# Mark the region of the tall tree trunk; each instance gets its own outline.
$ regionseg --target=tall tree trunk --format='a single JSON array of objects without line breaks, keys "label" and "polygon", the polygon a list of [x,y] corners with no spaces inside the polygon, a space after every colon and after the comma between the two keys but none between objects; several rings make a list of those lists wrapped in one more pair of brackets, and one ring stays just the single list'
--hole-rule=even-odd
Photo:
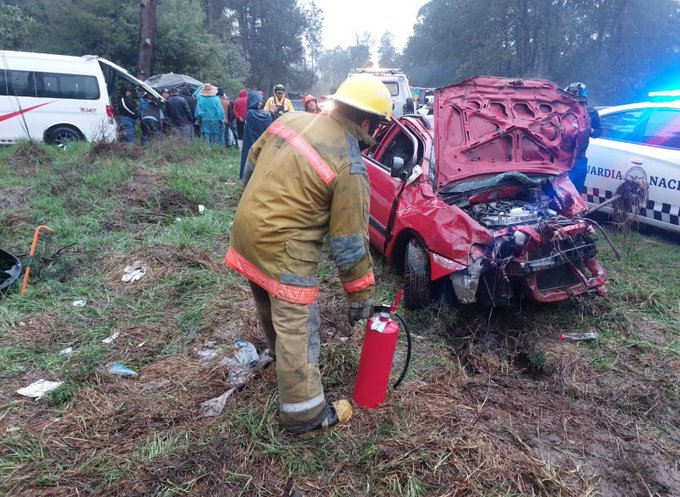
[{"label": "tall tree trunk", "polygon": [[138,77],[143,80],[151,76],[151,68],[153,60],[154,52],[156,29],[156,0],[140,0],[140,34],[138,60]]}]

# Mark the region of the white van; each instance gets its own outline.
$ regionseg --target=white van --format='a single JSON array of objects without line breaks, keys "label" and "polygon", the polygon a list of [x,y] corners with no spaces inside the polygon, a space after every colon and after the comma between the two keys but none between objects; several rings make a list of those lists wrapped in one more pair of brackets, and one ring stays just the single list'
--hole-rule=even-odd
[{"label": "white van", "polygon": [[0,144],[10,144],[23,139],[30,139],[60,145],[70,141],[84,139],[88,141],[102,140],[109,141],[116,139],[117,129],[110,98],[121,78],[127,83],[140,88],[162,101],[162,97],[152,88],[135,78],[122,68],[105,59],[94,56],[84,56],[80,57],[0,50]]},{"label": "white van", "polygon": [[[393,104],[393,114],[395,117],[403,115],[405,108],[410,113],[414,112],[412,97],[408,79],[401,69],[391,68],[358,68],[347,75],[350,77],[359,74],[371,74],[377,77],[383,82],[390,92]],[[410,109],[406,107],[408,103]]]}]

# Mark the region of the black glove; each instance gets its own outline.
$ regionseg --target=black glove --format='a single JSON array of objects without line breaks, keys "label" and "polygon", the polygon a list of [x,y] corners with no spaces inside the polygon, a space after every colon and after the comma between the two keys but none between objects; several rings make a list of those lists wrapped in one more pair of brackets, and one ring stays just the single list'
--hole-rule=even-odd
[{"label": "black glove", "polygon": [[348,319],[350,326],[353,326],[356,322],[360,320],[369,318],[373,313],[373,300],[369,300],[364,302],[351,302],[350,307],[348,313]]}]

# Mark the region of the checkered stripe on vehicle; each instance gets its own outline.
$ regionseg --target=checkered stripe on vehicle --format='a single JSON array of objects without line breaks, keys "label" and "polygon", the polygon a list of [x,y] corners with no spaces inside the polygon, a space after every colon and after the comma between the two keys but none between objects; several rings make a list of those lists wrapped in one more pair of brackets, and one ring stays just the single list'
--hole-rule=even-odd
[{"label": "checkered stripe on vehicle", "polygon": [[[674,208],[669,204],[648,200],[645,206],[640,208],[639,214],[648,218],[674,225],[680,225],[680,206]],[[598,204],[614,196],[613,192],[596,188],[590,188],[586,187],[582,196],[585,201],[595,204]]]}]

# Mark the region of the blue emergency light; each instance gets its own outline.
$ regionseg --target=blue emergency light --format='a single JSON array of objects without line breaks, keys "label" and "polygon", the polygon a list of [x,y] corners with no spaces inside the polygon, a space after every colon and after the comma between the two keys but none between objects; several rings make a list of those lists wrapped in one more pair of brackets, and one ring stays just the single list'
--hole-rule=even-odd
[{"label": "blue emergency light", "polygon": [[667,98],[669,99],[680,98],[680,89],[676,89],[677,90],[654,91],[648,93],[649,98]]}]

